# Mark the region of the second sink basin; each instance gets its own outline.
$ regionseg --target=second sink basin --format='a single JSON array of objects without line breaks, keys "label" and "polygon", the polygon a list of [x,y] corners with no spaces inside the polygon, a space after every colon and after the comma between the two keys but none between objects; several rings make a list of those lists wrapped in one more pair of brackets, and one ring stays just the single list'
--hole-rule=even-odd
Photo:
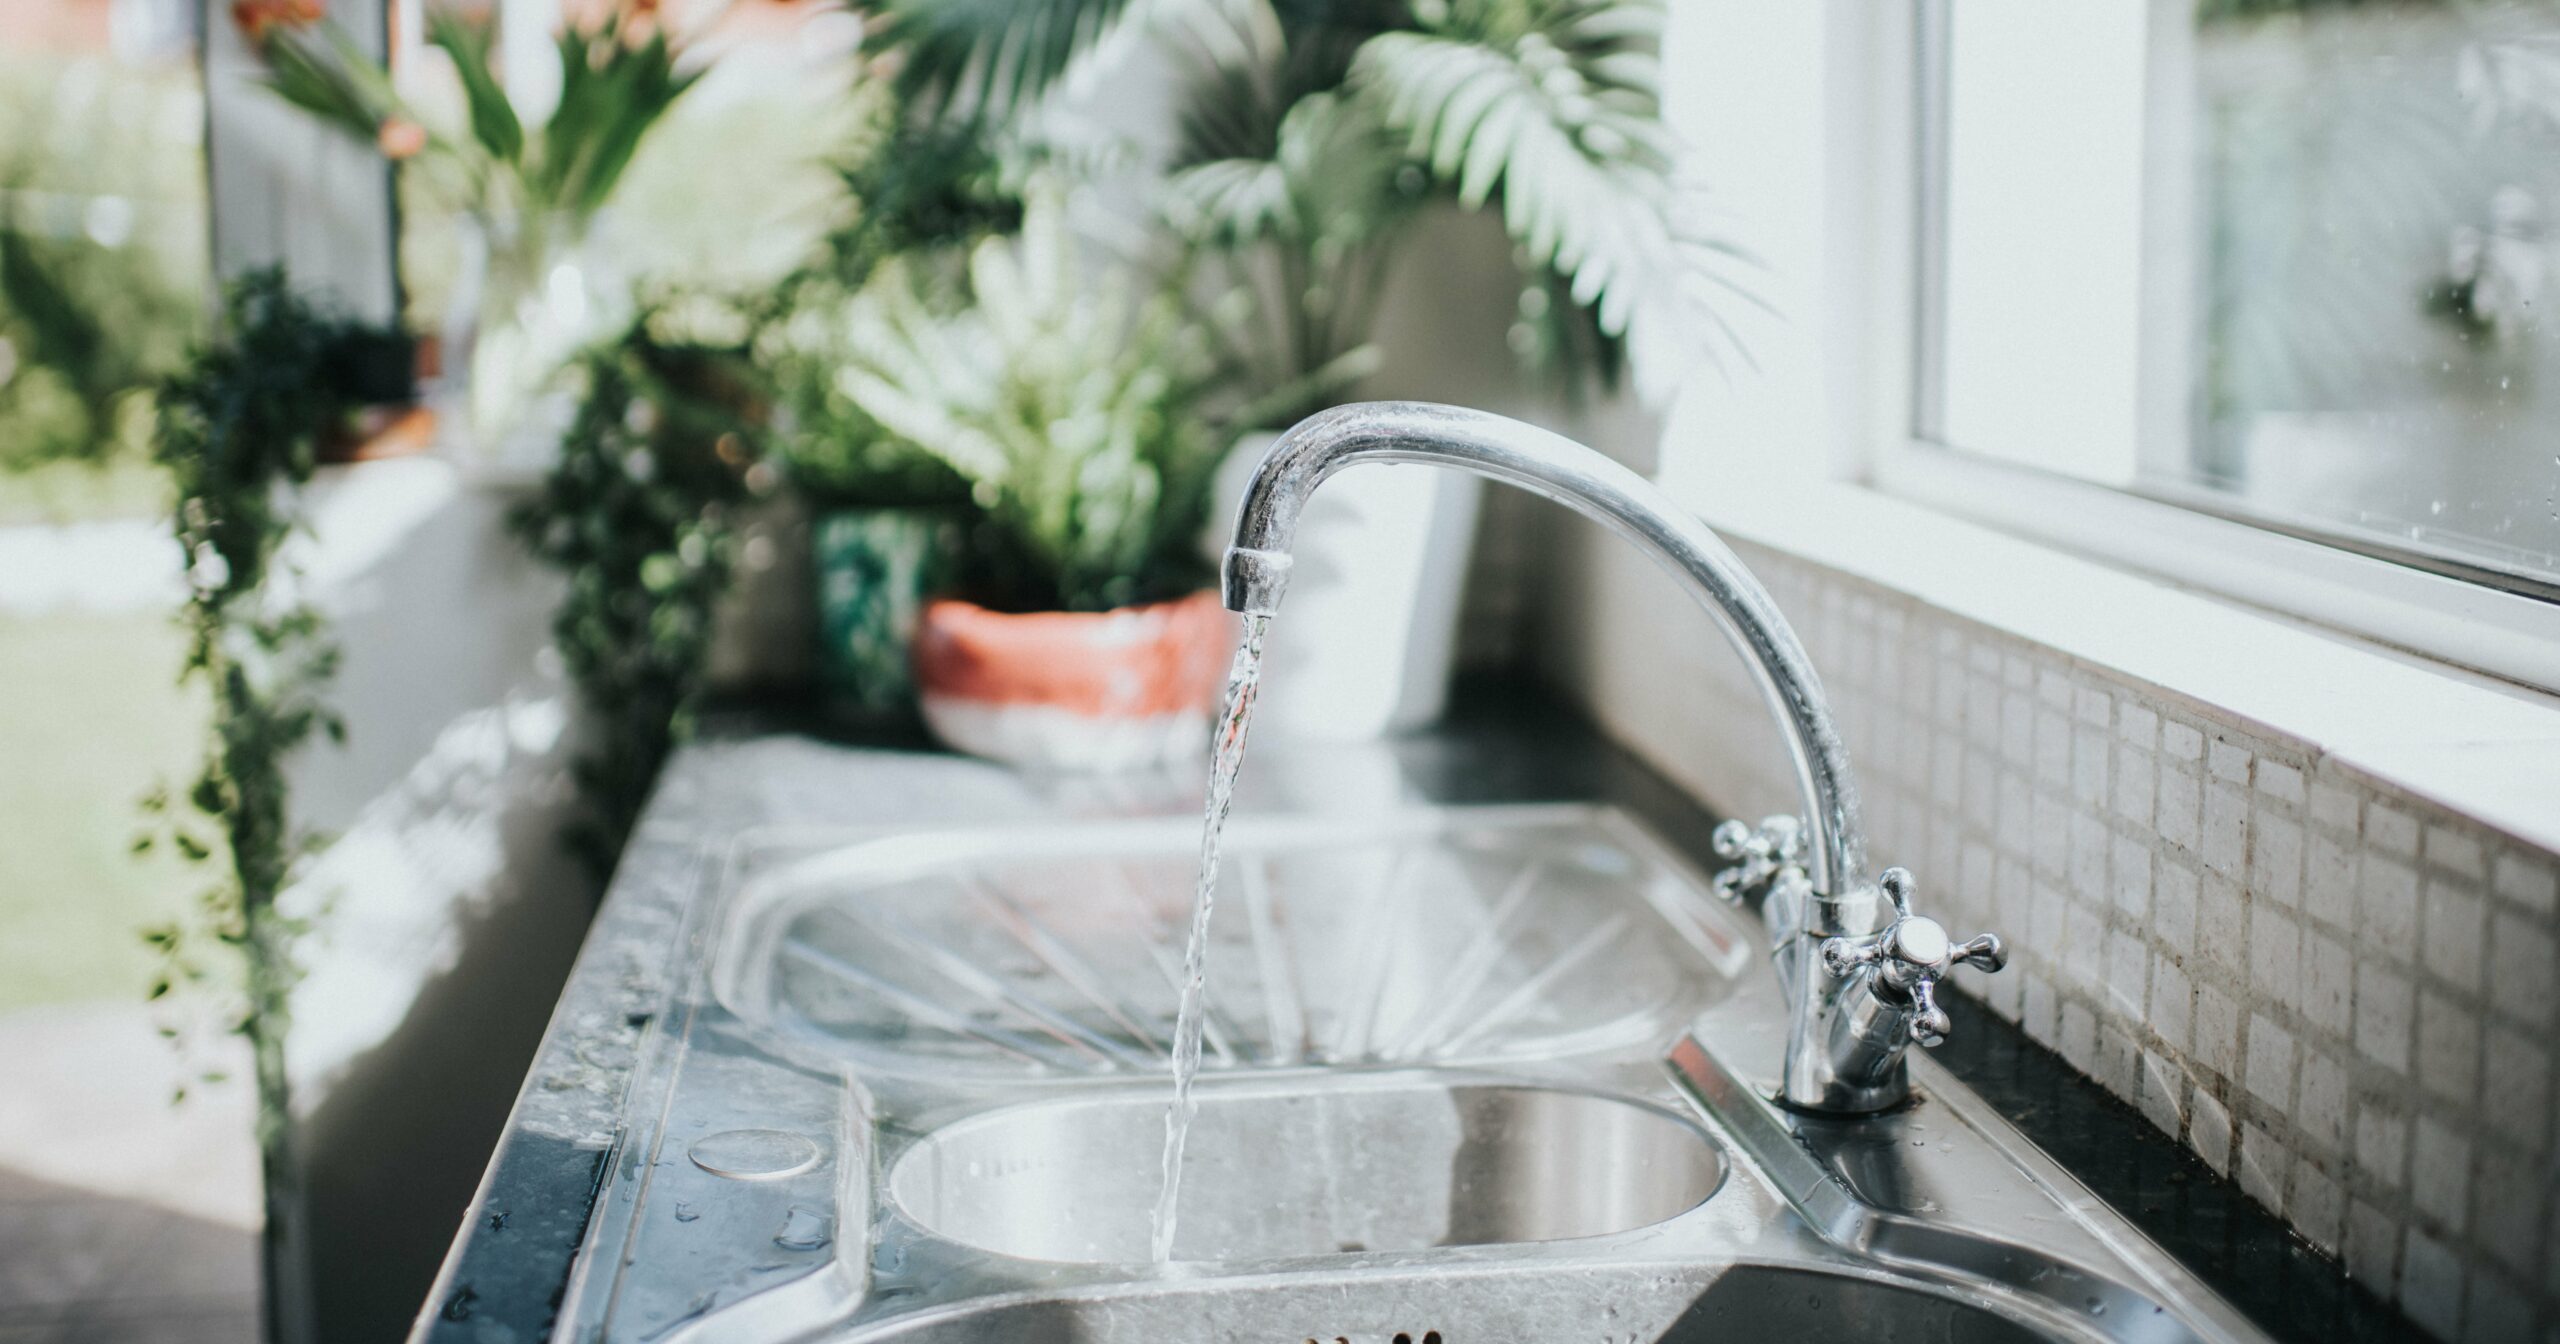
[{"label": "second sink basin", "polygon": [[[1703,1130],[1680,1115],[1638,1102],[1578,1091],[1400,1075],[1337,1083],[1204,1085],[1187,1147],[1175,1257],[1182,1260],[1250,1261],[1590,1237],[1658,1224],[1702,1204],[1724,1179],[1724,1154]],[[892,1168],[889,1195],[920,1226],[956,1242],[1027,1260],[1123,1264],[1147,1259],[1167,1113],[1164,1089],[1151,1087],[1021,1104],[952,1124],[920,1141]]]}]

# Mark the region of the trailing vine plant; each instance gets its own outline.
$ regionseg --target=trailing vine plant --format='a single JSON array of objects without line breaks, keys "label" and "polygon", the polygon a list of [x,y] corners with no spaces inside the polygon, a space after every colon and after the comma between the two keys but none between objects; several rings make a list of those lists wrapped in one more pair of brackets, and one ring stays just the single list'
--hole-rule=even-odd
[{"label": "trailing vine plant", "polygon": [[714,613],[732,573],[736,538],[733,511],[771,475],[757,467],[765,398],[746,356],[744,326],[715,313],[716,339],[683,328],[701,306],[663,305],[643,314],[622,336],[588,352],[577,364],[585,395],[538,495],[515,513],[515,527],[538,557],[566,573],[569,587],[553,625],[556,646],[594,724],[572,774],[588,806],[568,832],[568,842],[600,883],[610,874],[667,755],[690,731],[714,630]]},{"label": "trailing vine plant", "polygon": [[290,291],[280,270],[245,276],[230,289],[218,335],[160,387],[153,452],[177,487],[173,529],[186,561],[184,679],[201,683],[212,696],[212,727],[204,763],[192,782],[174,795],[165,789],[143,800],[156,827],[135,842],[138,852],[164,842],[215,875],[187,918],[144,931],[163,961],[148,990],[154,1001],[210,981],[224,948],[238,955],[244,982],[229,1027],[248,1041],[252,1055],[266,1215],[263,1250],[270,1284],[294,1281],[286,1253],[299,1229],[299,1175],[291,1149],[285,1048],[297,967],[293,947],[306,924],[279,907],[279,899],[316,842],[290,818],[285,761],[317,734],[342,741],[345,725],[323,700],[339,657],[320,612],[301,593],[284,548],[301,525],[297,491],[313,474],[316,436],[345,402],[328,377],[329,352],[349,328],[317,314]]}]

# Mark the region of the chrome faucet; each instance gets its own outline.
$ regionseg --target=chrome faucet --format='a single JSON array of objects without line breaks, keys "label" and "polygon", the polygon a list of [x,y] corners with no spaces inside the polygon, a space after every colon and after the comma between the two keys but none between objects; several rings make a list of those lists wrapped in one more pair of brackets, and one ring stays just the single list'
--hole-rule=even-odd
[{"label": "chrome faucet", "polygon": [[1713,838],[1719,854],[1738,863],[1715,882],[1728,899],[1765,889],[1763,912],[1788,1005],[1790,1027],[1778,1099],[1799,1110],[1858,1115],[1897,1106],[1909,1093],[1904,1051],[1911,1042],[1935,1046],[1949,1027],[1935,996],[1937,981],[1959,962],[1996,972],[2006,960],[2000,941],[1989,934],[1958,945],[1936,921],[1910,911],[1911,875],[1899,868],[1868,877],[1859,802],[1840,738],[1810,660],[1767,593],[1719,537],[1654,485],[1604,456],[1557,435],[1489,413],[1427,403],[1385,402],[1342,406],[1300,421],[1269,449],[1241,502],[1222,574],[1225,604],[1238,614],[1275,615],[1289,578],[1294,531],[1306,499],[1336,471],[1360,464],[1420,463],[1456,468],[1514,484],[1563,503],[1645,549],[1667,570],[1687,582],[1745,661],[1785,731],[1805,815],[1749,826],[1726,821]]}]

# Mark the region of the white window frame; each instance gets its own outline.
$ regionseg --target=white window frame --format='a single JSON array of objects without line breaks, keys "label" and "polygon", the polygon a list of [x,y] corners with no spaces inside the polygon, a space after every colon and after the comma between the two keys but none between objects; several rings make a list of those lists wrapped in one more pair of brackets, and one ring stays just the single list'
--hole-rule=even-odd
[{"label": "white window frame", "polygon": [[[1881,25],[1912,76],[1904,116],[1882,112],[1874,151],[1882,163],[1898,157],[1908,192],[1880,192],[1874,203],[1882,235],[1908,239],[1908,271],[1885,265],[1874,278],[1879,305],[1908,313],[1898,371],[1879,360],[1873,389],[1891,429],[1872,438],[1857,478],[1888,494],[2056,547],[2539,689],[2560,692],[2560,600],[2547,600],[2360,552],[2348,538],[2316,537],[1963,452],[1926,433],[1941,387],[1933,322],[1943,300],[1945,0],[1916,0],[1908,24]],[[2182,315],[2145,311],[2142,434],[2184,433],[2187,366]],[[2163,151],[2148,158],[2174,181],[2145,182],[2146,232],[2184,228],[2187,155]],[[2183,41],[2193,7],[2178,0],[2152,0],[2154,40]]]}]

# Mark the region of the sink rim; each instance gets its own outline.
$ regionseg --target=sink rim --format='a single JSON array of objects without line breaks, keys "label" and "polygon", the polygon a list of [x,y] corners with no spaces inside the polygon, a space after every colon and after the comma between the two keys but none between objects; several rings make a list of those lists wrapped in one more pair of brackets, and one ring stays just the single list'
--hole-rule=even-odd
[{"label": "sink rim", "polygon": [[[1654,1263],[1638,1260],[1499,1260],[1459,1266],[1400,1264],[1361,1269],[1335,1263],[1292,1269],[1276,1267],[1229,1274],[1175,1272],[1150,1278],[1014,1289],[937,1304],[853,1324],[840,1338],[843,1344],[883,1344],[915,1338],[939,1339],[942,1330],[999,1323],[1011,1313],[1048,1308],[1105,1310],[1142,1302],[1179,1302],[1219,1297],[1240,1298],[1258,1307],[1262,1299],[1292,1292],[1323,1292],[1353,1286],[1372,1288],[1402,1276],[1437,1285],[1462,1285],[1473,1279],[1517,1280],[1548,1275],[1583,1279],[1595,1275],[1641,1275],[1685,1300],[1684,1312],[1702,1302],[1720,1285],[1765,1277],[1819,1279],[1965,1309],[2008,1327],[2048,1338],[2058,1344],[2091,1344],[2116,1337],[2034,1301],[1894,1265],[1784,1254]],[[710,1344],[693,1331],[682,1331],[670,1344]],[[732,1311],[752,1314],[761,1299],[748,1299]],[[1284,1329],[1273,1338],[1295,1337]]]},{"label": "sink rim", "polygon": [[[1196,816],[1147,816],[1039,820],[1022,826],[977,822],[927,828],[835,828],[818,833],[767,827],[739,837],[732,867],[749,851],[781,851],[773,866],[734,877],[711,924],[701,986],[707,1000],[755,1032],[768,1047],[808,1067],[885,1080],[946,1078],[957,1064],[967,1085],[1031,1096],[1146,1080],[1169,1083],[1169,1068],[985,1072],[985,1065],[884,1048],[857,1054],[777,1011],[773,985],[784,942],[799,915],[843,901],[847,884],[866,889],[931,874],[980,857],[1010,857],[1027,842],[1064,857],[1138,853],[1194,860],[1199,832]],[[1493,803],[1408,803],[1358,817],[1305,811],[1236,818],[1225,833],[1229,852],[1353,843],[1417,842],[1467,831],[1578,825],[1594,828],[1694,894],[1677,912],[1661,908],[1662,892],[1648,888],[1638,898],[1699,964],[1708,988],[1657,1038],[1610,1030],[1590,1031],[1532,1050],[1432,1058],[1270,1060],[1203,1071],[1203,1075],[1426,1068],[1521,1068],[1580,1058],[1655,1056],[1688,1017],[1735,991],[1758,970],[1760,935],[1754,919],[1707,895],[1711,884],[1695,862],[1622,807],[1607,802],[1565,800]]]},{"label": "sink rim", "polygon": [[1327,1067],[1201,1075],[1194,1093],[1203,1104],[1263,1101],[1362,1094],[1492,1092],[1567,1098],[1641,1115],[1692,1143],[1709,1173],[1698,1196],[1667,1215],[1631,1225],[1571,1236],[1171,1261],[1163,1266],[1146,1258],[1062,1258],[1024,1255],[962,1236],[921,1213],[900,1178],[940,1140],[1018,1124],[1047,1112],[1130,1108],[1161,1116],[1171,1098],[1159,1079],[1100,1081],[1071,1092],[1047,1092],[978,1108],[921,1127],[881,1154],[875,1199],[923,1235],[976,1254],[1024,1266],[1067,1266],[1151,1277],[1215,1269],[1221,1279],[1404,1266],[1424,1262],[1485,1263],[1488,1256],[1535,1254],[1534,1247],[1601,1248],[1613,1239],[1650,1238],[1709,1207],[1731,1185],[1738,1159],[1724,1140],[1674,1094],[1650,1096],[1598,1085],[1474,1067],[1436,1068],[1404,1064],[1358,1068]]},{"label": "sink rim", "polygon": [[[1444,1281],[1491,1293],[1506,1281],[1596,1274],[1623,1285],[1706,1284],[1738,1264],[1757,1262],[1890,1281],[1922,1293],[1991,1293],[2011,1315],[2067,1340],[2123,1339],[2124,1312],[2100,1322],[2016,1297],[2017,1288],[1896,1254],[1916,1249],[1894,1234],[1864,1247],[1838,1238],[1860,1227],[1809,1222],[1798,1178],[1838,1189],[1832,1177],[1769,1164],[1755,1146],[1752,1122],[1786,1123],[1756,1092],[1765,1033],[1784,1013],[1761,976],[1744,975],[1731,995],[1688,1026],[1737,1051],[1739,1094],[1720,1107],[1675,1082],[1659,1053],[1465,1065],[1306,1065],[1203,1076],[1202,1088],[1381,1086],[1415,1073],[1590,1093],[1667,1112],[1718,1141],[1725,1161],[1717,1190],[1689,1212],[1637,1230],[1578,1239],[1326,1255],[1236,1265],[1184,1261],[1169,1267],[1023,1261],[947,1240],[912,1220],[881,1180],[915,1141],[977,1115],[1112,1090],[1153,1091],[1148,1076],[1062,1079],[994,1088],[873,1073],[837,1057],[804,1054],[768,1023],[735,1014],[714,985],[724,957],[739,950],[751,886],[798,857],[916,832],[910,828],[760,828],[734,836],[726,858],[693,871],[702,896],[684,909],[679,941],[699,949],[632,1078],[641,1116],[613,1167],[559,1317],[602,1334],[680,1344],[755,1338],[804,1344],[898,1339],[1013,1302],[1088,1300],[1146,1313],[1145,1301],[1322,1283],[1330,1293],[1411,1292],[1411,1285]],[[864,1234],[840,1236],[816,1272],[756,1285],[696,1275],[700,1296],[651,1298],[656,1315],[622,1314],[626,1250],[639,1238],[676,1236],[646,1221],[688,1171],[641,1180],[681,1096],[699,1093],[691,1053],[711,1040],[780,1065],[774,1076],[836,1095],[840,1161],[830,1165],[846,1232],[873,1218]],[[2055,1250],[2056,1261],[2156,1303],[2182,1329],[2208,1340],[2265,1340],[2114,1212],[2097,1206],[1964,1086],[1922,1058],[1916,1066],[1927,1116],[1939,1106],[1984,1117],[1982,1141],[2053,1200],[2038,1205],[2092,1245]],[[1609,802],[1420,805],[1408,816],[1595,813],[1696,873],[1645,820]],[[1758,921],[1741,915],[1749,963],[1769,955]],[[739,1239],[736,1266],[755,1262],[764,1228]],[[697,1104],[715,1111],[740,1105],[740,1096],[700,1096]],[[1898,1235],[1902,1217],[1863,1225]],[[973,822],[937,834],[1004,829]],[[1309,824],[1339,828],[1344,819],[1317,814]]]}]

